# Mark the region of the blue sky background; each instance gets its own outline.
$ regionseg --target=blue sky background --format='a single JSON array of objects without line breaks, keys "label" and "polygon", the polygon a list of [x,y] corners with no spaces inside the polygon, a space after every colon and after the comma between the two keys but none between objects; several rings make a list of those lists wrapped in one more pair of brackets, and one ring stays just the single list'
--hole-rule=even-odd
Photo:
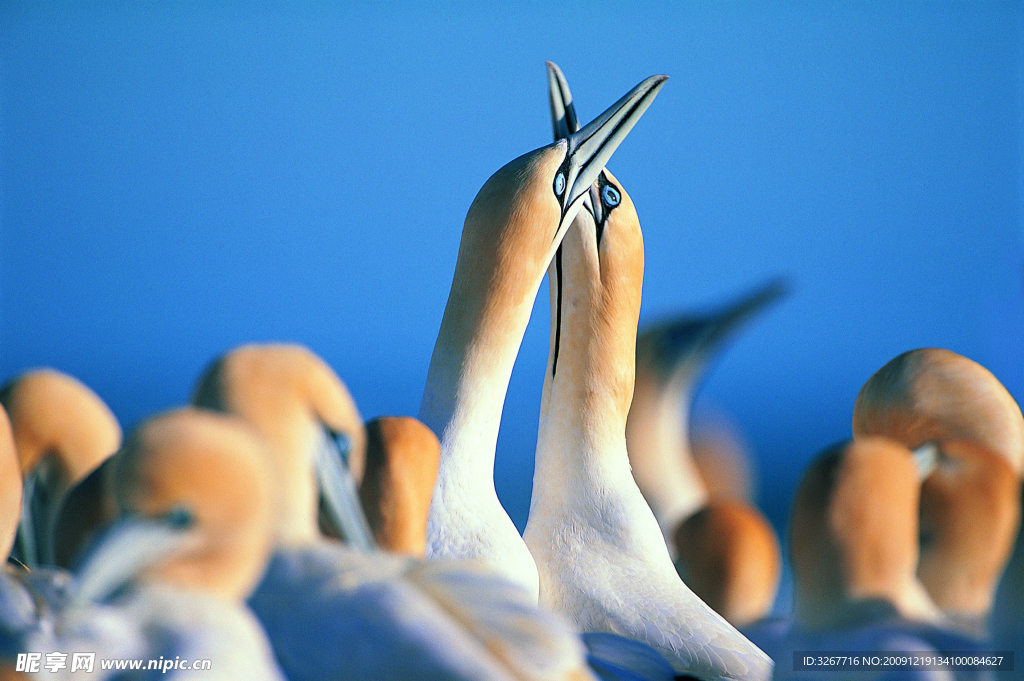
[{"label": "blue sky background", "polygon": [[[763,505],[781,530],[801,468],[820,448],[849,434],[852,405],[862,383],[895,354],[920,346],[948,347],[988,366],[1019,400],[1024,393],[1024,229],[1021,217],[1024,14],[1021,2],[807,3],[532,3],[495,9],[455,1],[436,8],[335,3],[7,2],[0,5],[0,381],[31,366],[51,365],[80,377],[108,401],[124,426],[186,400],[197,374],[212,357],[244,341],[287,340],[304,342],[328,360],[348,384],[364,415],[415,414],[449,288],[465,212],[483,181],[504,162],[550,141],[544,60],[557,61],[569,79],[582,120],[591,119],[646,76],[663,72],[672,78],[609,165],[637,204],[645,234],[646,262],[642,321],[722,303],[777,274],[789,275],[793,292],[727,348],[700,398],[728,412],[742,425],[760,460]],[[510,385],[496,463],[496,488],[518,526],[526,522],[549,320],[544,285]]]}]

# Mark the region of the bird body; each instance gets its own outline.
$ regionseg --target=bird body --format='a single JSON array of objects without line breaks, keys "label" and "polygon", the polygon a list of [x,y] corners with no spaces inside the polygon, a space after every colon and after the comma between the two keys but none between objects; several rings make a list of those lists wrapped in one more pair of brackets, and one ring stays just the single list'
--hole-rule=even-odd
[{"label": "bird body", "polygon": [[[583,645],[559,619],[536,609],[528,592],[480,565],[459,561],[422,561],[382,554],[363,554],[333,542],[323,541],[307,547],[279,551],[273,556],[264,579],[250,601],[273,640],[279,661],[292,681],[307,679],[421,678],[426,679],[550,679],[590,678],[583,664]],[[303,613],[297,623],[295,612]]]},{"label": "bird body", "polygon": [[775,680],[780,681],[830,681],[837,679],[864,681],[988,681],[992,678],[987,670],[970,670],[952,671],[944,665],[909,666],[897,669],[887,668],[871,670],[859,666],[840,671],[835,668],[796,669],[794,653],[814,651],[820,655],[850,656],[851,652],[870,651],[869,657],[904,657],[908,656],[931,657],[937,659],[947,658],[950,650],[962,655],[984,655],[992,650],[968,638],[958,636],[938,627],[902,618],[885,604],[876,602],[864,607],[863,617],[855,619],[840,628],[824,631],[808,631],[797,628],[775,651],[777,662]]},{"label": "bird body", "polygon": [[[171,588],[163,585],[149,585],[110,603],[133,621],[144,623],[147,657],[153,659],[159,656],[167,660],[187,660],[192,668],[182,669],[180,663],[172,678],[197,680],[215,674],[218,678],[243,680],[282,679],[281,673],[264,630],[251,610],[241,605],[227,606],[223,599],[196,589]],[[193,666],[208,660],[211,667]]]}]

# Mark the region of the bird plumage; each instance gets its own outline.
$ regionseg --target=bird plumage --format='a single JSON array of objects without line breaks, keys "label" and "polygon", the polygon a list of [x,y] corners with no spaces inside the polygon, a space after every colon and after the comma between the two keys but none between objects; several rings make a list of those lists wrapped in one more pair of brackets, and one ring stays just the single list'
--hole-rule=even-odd
[{"label": "bird plumage", "polygon": [[[310,350],[294,346],[249,346],[227,353],[204,375],[196,395],[202,403],[229,409],[246,402],[245,419],[271,443],[270,452],[279,477],[293,482],[280,488],[283,506],[298,506],[276,517],[277,546],[265,574],[249,601],[271,638],[277,658],[290,679],[354,678],[557,679],[588,678],[581,642],[562,620],[537,608],[531,593],[481,565],[461,562],[424,562],[376,551],[364,552],[320,536],[317,528],[315,438],[277,437],[274,432],[306,432],[320,426],[306,391],[288,388],[311,381],[342,387],[341,381],[324,362],[291,361],[296,354],[312,358]],[[411,522],[425,525],[425,516]],[[243,371],[236,364],[254,369]]]},{"label": "bird plumage", "polygon": [[17,555],[30,566],[54,564],[52,532],[58,509],[69,489],[115,452],[121,443],[122,431],[114,414],[98,395],[76,378],[52,369],[35,369],[24,372],[0,388],[0,403],[7,409],[26,487]]},{"label": "bird plumage", "polygon": [[[633,391],[635,348],[643,270],[643,241],[633,201],[607,169],[596,182],[591,209],[578,214],[548,272],[552,307],[551,341],[543,391],[531,509],[524,537],[540,569],[540,602],[566,615],[579,631],[616,633],[652,646],[679,671],[711,678],[767,679],[771,673],[771,661],[688,589],[677,575],[656,520],[632,478],[626,449],[625,426]],[[567,90],[552,88],[552,99]]]},{"label": "bird plumage", "polygon": [[360,500],[378,544],[383,549],[423,558],[426,550],[426,521],[437,476],[440,454],[440,443],[432,431],[416,419],[409,417],[378,417],[366,423],[367,445],[365,474],[359,489]]},{"label": "bird plumage", "polygon": [[481,558],[534,593],[538,592],[536,567],[516,528],[498,500],[493,481],[495,448],[505,395],[518,351],[546,268],[604,163],[649,105],[666,78],[662,76],[648,78],[577,134],[512,160],[488,179],[473,201],[464,224],[452,285],[429,367],[418,418],[436,433],[441,443],[441,460],[428,523],[428,557]]},{"label": "bird plumage", "polygon": [[872,375],[861,389],[854,407],[853,432],[855,438],[881,434],[914,448],[928,441],[939,447],[938,463],[922,485],[920,510],[922,543],[917,574],[932,598],[960,629],[982,636],[1000,578],[1009,559],[1020,524],[1021,507],[1020,492],[1021,463],[1024,459],[1024,418],[1018,405],[999,380],[980,364],[949,350],[924,348],[900,354]]}]

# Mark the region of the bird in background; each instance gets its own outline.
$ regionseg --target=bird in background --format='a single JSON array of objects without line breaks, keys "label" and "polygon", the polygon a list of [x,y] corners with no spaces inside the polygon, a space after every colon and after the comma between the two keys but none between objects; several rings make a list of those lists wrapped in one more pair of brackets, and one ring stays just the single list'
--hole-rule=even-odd
[{"label": "bird in background", "polygon": [[[4,458],[3,473],[5,521],[12,523],[14,552],[11,543],[4,543],[4,557],[10,562],[4,573],[0,609],[2,648],[5,662],[18,652],[24,652],[27,641],[53,627],[68,598],[73,585],[72,574],[53,565],[55,520],[57,510],[74,484],[93,467],[113,454],[120,444],[121,430],[111,411],[95,393],[75,378],[51,369],[34,369],[23,373],[0,388],[0,409],[3,413],[0,449],[15,458]],[[101,628],[107,619],[98,613],[88,628]]]},{"label": "bird in background", "polygon": [[279,465],[278,485],[288,491],[277,528],[277,544],[284,547],[305,545],[321,537],[318,522],[310,523],[310,517],[317,519],[323,498],[327,515],[333,527],[351,543],[365,549],[373,548],[372,534],[355,497],[356,478],[364,469],[366,436],[362,417],[346,386],[322,359],[304,347],[292,344],[252,344],[239,347],[214,361],[199,379],[192,401],[196,406],[234,414],[252,424],[271,444],[274,452],[294,452],[311,466]]},{"label": "bird in background", "polygon": [[365,471],[359,491],[363,509],[378,546],[384,550],[424,558],[426,549],[426,527],[431,498],[436,481],[440,456],[440,444],[434,433],[414,417],[377,417],[366,423],[367,441]]},{"label": "bird in background", "polygon": [[[936,465],[937,449],[930,443],[913,452],[898,442],[879,437],[864,437],[830,446],[811,463],[801,480],[793,503],[789,532],[789,551],[795,582],[793,625],[783,641],[776,641],[770,651],[776,659],[776,679],[889,678],[892,671],[795,670],[795,651],[860,651],[933,654],[956,651],[979,651],[973,641],[943,631],[944,617],[917,578],[918,546],[918,516],[921,482]],[[973,673],[953,675],[948,669],[900,670],[898,678],[930,679],[977,678]]]},{"label": "bird in background", "polygon": [[602,167],[654,99],[667,77],[653,76],[645,80],[587,126],[561,140],[512,160],[489,178],[474,199],[465,220],[452,285],[431,359],[418,418],[436,433],[441,443],[441,458],[428,521],[427,557],[480,558],[523,586],[536,598],[538,587],[537,568],[517,529],[498,500],[493,479],[495,448],[505,395],[518,351],[545,271]]},{"label": "bird in background", "polygon": [[[244,417],[269,443],[282,504],[275,518],[276,547],[265,574],[249,601],[272,641],[277,659],[290,680],[331,678],[522,679],[593,679],[585,663],[583,643],[562,619],[535,606],[531,593],[480,563],[461,561],[423,561],[373,550],[361,550],[321,536],[318,531],[316,457],[315,438],[288,436],[317,430],[321,412],[311,404],[309,384],[321,385],[320,397],[345,390],[342,382],[324,362],[304,348],[290,344],[240,347],[219,359],[202,375],[193,400],[200,406],[225,409]],[[425,516],[409,522],[425,525]],[[357,492],[348,490],[358,507]],[[344,419],[354,423],[355,413]]]},{"label": "bird in background", "polygon": [[[771,676],[772,661],[690,591],[676,573],[657,522],[631,476],[625,437],[625,425],[633,390],[636,334],[643,272],[643,242],[633,202],[610,172],[603,170],[589,191],[589,203],[575,218],[548,268],[552,326],[542,399],[531,509],[524,537],[540,571],[540,603],[564,614],[580,632],[612,632],[654,647],[678,672],[710,679],[767,679]],[[567,84],[556,66],[549,63],[551,106],[556,137],[574,132],[575,114]]]},{"label": "bird in background", "polygon": [[901,353],[868,379],[858,395],[853,414],[853,437],[886,436],[913,448],[929,441],[939,447],[938,463],[922,484],[920,512],[921,545],[917,576],[956,629],[982,639],[987,638],[987,621],[1001,576],[1009,560],[1020,525],[1021,503],[1021,465],[1024,460],[1024,418],[1017,403],[995,376],[977,362],[945,349],[927,348]]},{"label": "bird in background", "polygon": [[1024,629],[1021,625],[1020,616],[1024,609],[1024,532],[1019,529],[1013,551],[997,590],[993,603],[990,619],[993,647],[1000,650],[1024,650]]},{"label": "bird in background", "polygon": [[795,578],[794,619],[797,626],[810,630],[828,630],[855,623],[861,618],[870,618],[879,608],[914,621],[937,623],[943,618],[916,576],[918,553],[918,512],[921,480],[934,467],[935,448],[925,446],[916,457],[906,446],[879,436],[841,442],[826,449],[807,469],[796,492],[790,519],[789,550]]},{"label": "bird in background", "polygon": [[8,412],[25,486],[19,533],[15,556],[30,567],[54,564],[53,526],[59,507],[69,489],[115,452],[121,444],[122,431],[114,415],[101,398],[79,380],[53,369],[34,369],[23,373],[0,388],[0,402]]},{"label": "bird in background", "polygon": [[0,487],[0,550],[3,556],[3,562],[6,563],[18,531],[22,505],[22,478],[20,464],[9,418],[4,407],[0,404]]},{"label": "bird in background", "polygon": [[23,581],[23,577],[27,574],[21,566],[9,563],[8,559],[18,531],[21,512],[23,487],[19,461],[6,411],[0,405],[0,554],[4,563],[0,570],[0,675],[9,663],[13,663],[25,637],[38,626],[39,616],[38,600]]},{"label": "bird in background", "polygon": [[[57,650],[105,650],[114,644],[115,654],[99,652],[98,657],[128,657],[187,661],[210,660],[219,679],[283,679],[263,630],[244,603],[263,574],[273,543],[273,519],[278,507],[274,473],[264,441],[240,419],[191,408],[181,408],[151,417],[137,427],[111,461],[109,494],[118,510],[113,524],[89,550],[77,572],[75,586],[54,642]],[[103,631],[98,641],[93,627],[83,632],[65,623],[81,608],[92,617],[104,605],[113,616],[122,617],[143,639],[143,649],[129,656],[120,637],[110,641],[112,631]],[[199,679],[212,670],[173,668],[148,672],[143,678]]]},{"label": "bird in background", "polygon": [[713,312],[702,316],[682,316],[649,326],[637,337],[636,386],[626,425],[627,446],[634,479],[657,518],[681,577],[701,598],[734,625],[742,627],[761,619],[771,610],[781,577],[781,550],[774,529],[756,507],[743,499],[728,497],[712,498],[690,448],[690,415],[695,395],[712,361],[738,329],[788,292],[784,281],[776,278]]},{"label": "bird in background", "polygon": [[739,424],[719,406],[705,406],[702,410],[695,412],[690,420],[688,436],[689,450],[710,499],[726,498],[743,500],[750,504],[755,504],[759,485],[759,477],[754,462],[751,447]]}]

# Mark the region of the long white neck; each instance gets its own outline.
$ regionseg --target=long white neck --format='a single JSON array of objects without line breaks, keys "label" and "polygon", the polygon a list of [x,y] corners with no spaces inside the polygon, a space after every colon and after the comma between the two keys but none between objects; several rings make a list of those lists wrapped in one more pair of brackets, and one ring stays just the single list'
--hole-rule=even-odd
[{"label": "long white neck", "polygon": [[558,148],[530,153],[505,166],[484,185],[471,207],[463,231],[452,286],[430,364],[418,418],[437,434],[441,444],[438,476],[428,519],[427,557],[471,557],[485,560],[537,594],[537,569],[529,550],[497,498],[493,478],[495,448],[507,387],[540,284],[559,239],[560,214],[548,181],[561,157]]},{"label": "long white neck", "polygon": [[532,296],[513,303],[500,310],[490,309],[495,305],[479,304],[475,314],[467,314],[471,301],[450,297],[432,357],[418,418],[437,434],[441,443],[439,478],[470,484],[473,489],[488,488],[493,491],[493,470],[496,444],[504,401],[516,357],[530,317],[533,299],[540,284],[538,280]]},{"label": "long white neck", "polygon": [[[552,298],[552,338],[542,397],[531,511],[546,515],[545,506],[572,503],[575,494],[582,503],[600,505],[600,498],[625,486],[635,489],[626,450],[625,425],[633,390],[636,313],[611,307],[617,315],[603,317],[596,311],[602,294],[599,282],[580,280],[578,263],[572,271],[567,264],[565,280],[559,280],[557,259],[548,271]],[[572,246],[581,237],[571,232],[565,239]],[[585,229],[586,222],[578,220],[571,230]],[[569,272],[574,271],[576,278],[570,279]]]},{"label": "long white neck", "polygon": [[438,486],[462,477],[493,492],[493,464],[496,441],[504,400],[514,363],[546,268],[557,245],[553,239],[558,220],[557,204],[553,199],[537,200],[551,189],[522,178],[553,177],[558,154],[533,152],[509,163],[487,181],[469,209],[462,235],[452,285],[432,356],[418,418],[435,432],[442,446]]}]

